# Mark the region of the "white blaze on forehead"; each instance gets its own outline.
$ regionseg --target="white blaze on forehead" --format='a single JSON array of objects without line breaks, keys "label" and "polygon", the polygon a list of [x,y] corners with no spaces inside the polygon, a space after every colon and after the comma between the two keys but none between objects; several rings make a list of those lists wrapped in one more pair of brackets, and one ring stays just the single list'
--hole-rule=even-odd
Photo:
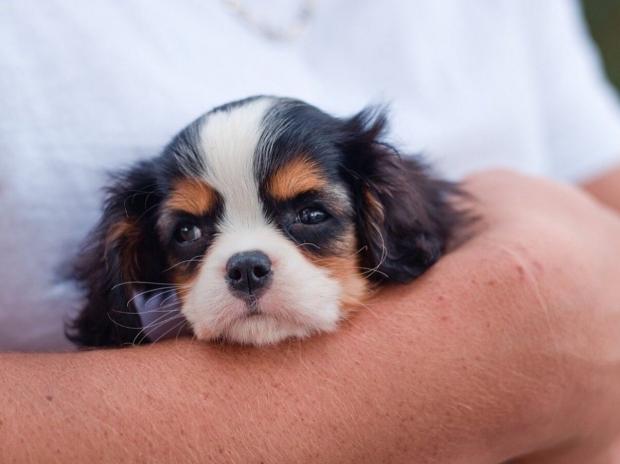
[{"label": "white blaze on forehead", "polygon": [[[182,312],[200,339],[211,339],[221,336],[237,342],[259,344],[273,343],[292,336],[302,337],[314,332],[334,330],[341,315],[339,305],[342,289],[340,283],[325,269],[317,266],[304,257],[295,244],[281,233],[275,225],[267,223],[259,195],[259,187],[254,170],[256,149],[261,137],[263,118],[276,102],[270,98],[260,98],[227,111],[219,111],[207,116],[200,129],[200,141],[206,168],[204,179],[223,197],[224,213],[219,227],[220,233],[216,236],[200,266],[198,275],[183,303]],[[268,255],[272,263],[272,283],[260,300],[264,314],[257,319],[247,319],[247,305],[230,292],[226,278],[226,264],[232,255],[239,251],[259,249]],[[266,142],[267,148],[285,126],[269,128],[270,138]]]},{"label": "white blaze on forehead", "polygon": [[261,135],[262,118],[275,102],[269,98],[261,98],[244,104],[229,111],[219,111],[208,116],[201,130],[201,141],[207,169],[204,179],[222,195],[224,202],[224,215],[220,228],[224,232],[234,229],[249,229],[266,224],[259,195],[258,183],[254,173],[254,161],[256,149]]}]

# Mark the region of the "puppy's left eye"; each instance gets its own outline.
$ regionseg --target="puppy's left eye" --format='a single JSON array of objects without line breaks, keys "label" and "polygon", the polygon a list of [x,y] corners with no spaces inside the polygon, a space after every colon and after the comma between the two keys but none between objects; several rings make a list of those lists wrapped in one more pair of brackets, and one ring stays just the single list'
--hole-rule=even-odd
[{"label": "puppy's left eye", "polygon": [[193,224],[186,223],[180,225],[176,230],[174,234],[175,240],[180,244],[184,244],[198,240],[202,235],[202,231],[197,225]]},{"label": "puppy's left eye", "polygon": [[302,224],[311,225],[317,224],[325,221],[329,217],[327,213],[321,209],[317,208],[303,208],[298,214],[298,219]]}]

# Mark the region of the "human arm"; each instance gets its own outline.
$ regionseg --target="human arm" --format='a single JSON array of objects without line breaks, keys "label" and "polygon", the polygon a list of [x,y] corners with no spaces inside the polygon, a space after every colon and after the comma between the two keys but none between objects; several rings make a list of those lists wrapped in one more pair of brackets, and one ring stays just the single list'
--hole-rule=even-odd
[{"label": "human arm", "polygon": [[605,205],[620,212],[620,165],[619,165],[591,179],[582,184],[583,188]]},{"label": "human arm", "polygon": [[618,393],[620,349],[619,289],[608,282],[620,274],[620,224],[617,219],[572,188],[505,173],[488,173],[470,181],[469,188],[480,200],[479,212],[487,225],[476,237],[440,261],[432,270],[414,284],[387,289],[334,334],[264,349],[204,345],[185,340],[132,349],[62,354],[5,354],[0,356],[0,440],[5,460],[114,462],[153,459],[188,462],[493,462],[553,446],[579,444],[579,452],[591,452],[617,432]]}]

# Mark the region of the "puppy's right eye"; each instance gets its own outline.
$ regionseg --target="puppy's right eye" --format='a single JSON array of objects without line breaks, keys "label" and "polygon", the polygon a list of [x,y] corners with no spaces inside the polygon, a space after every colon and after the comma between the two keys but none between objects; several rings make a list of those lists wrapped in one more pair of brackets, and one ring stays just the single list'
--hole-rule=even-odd
[{"label": "puppy's right eye", "polygon": [[174,234],[174,237],[177,243],[181,244],[185,244],[196,241],[202,237],[202,231],[197,225],[189,223],[184,223],[178,226]]}]

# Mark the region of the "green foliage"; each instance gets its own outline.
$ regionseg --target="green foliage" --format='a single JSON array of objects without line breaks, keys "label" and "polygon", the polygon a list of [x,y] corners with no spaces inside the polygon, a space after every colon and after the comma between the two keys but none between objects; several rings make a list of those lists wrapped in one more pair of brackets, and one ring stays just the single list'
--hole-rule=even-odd
[{"label": "green foliage", "polygon": [[600,48],[607,70],[609,77],[619,90],[620,88],[620,0],[582,0],[584,11],[590,27],[591,33]]}]

